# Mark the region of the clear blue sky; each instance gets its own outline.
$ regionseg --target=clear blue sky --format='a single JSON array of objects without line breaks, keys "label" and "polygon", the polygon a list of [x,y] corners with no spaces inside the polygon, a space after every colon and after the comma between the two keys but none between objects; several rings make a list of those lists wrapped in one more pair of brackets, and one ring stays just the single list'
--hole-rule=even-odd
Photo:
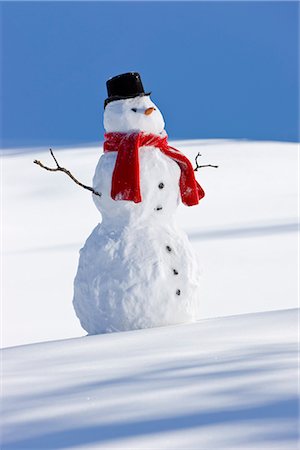
[{"label": "clear blue sky", "polygon": [[165,115],[167,132],[171,138],[236,138],[298,141],[298,46],[297,42],[298,6],[296,2],[274,2],[10,2],[2,3],[3,28],[2,35],[2,146],[76,144],[100,141],[103,137],[102,113],[106,91],[105,82],[110,76],[129,71],[137,71],[141,73],[145,89],[152,91],[152,97]]}]

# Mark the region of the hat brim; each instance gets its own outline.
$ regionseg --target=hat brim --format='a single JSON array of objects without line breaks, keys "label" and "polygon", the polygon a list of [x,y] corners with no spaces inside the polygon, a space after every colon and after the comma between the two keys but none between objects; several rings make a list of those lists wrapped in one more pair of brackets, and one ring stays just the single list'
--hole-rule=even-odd
[{"label": "hat brim", "polygon": [[127,96],[112,96],[105,99],[104,104],[104,108],[108,105],[106,104],[113,102],[113,101],[122,100],[138,97],[149,96],[151,95],[151,92],[147,93],[141,93],[133,95]]}]

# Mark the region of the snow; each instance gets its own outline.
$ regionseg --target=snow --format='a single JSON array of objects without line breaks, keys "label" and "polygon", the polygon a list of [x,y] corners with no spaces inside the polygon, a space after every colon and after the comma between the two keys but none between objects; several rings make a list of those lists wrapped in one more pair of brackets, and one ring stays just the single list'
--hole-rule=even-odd
[{"label": "snow", "polygon": [[[175,216],[179,201],[180,196],[179,185],[180,169],[178,164],[162,153],[158,148],[148,147],[143,147],[139,150],[140,174],[140,182],[142,201],[138,203],[130,201],[116,201],[111,198],[111,181],[117,155],[116,152],[108,153],[102,155],[96,168],[93,184],[96,191],[101,192],[101,197],[97,196],[93,196],[94,202],[101,213],[102,221],[102,226],[108,229],[116,231],[129,226],[134,232],[135,227],[142,226],[157,226],[175,222]],[[163,209],[158,213],[154,213],[155,209],[159,204],[163,204]],[[158,186],[160,182],[164,182],[164,188],[159,190]]]},{"label": "snow", "polygon": [[[220,169],[203,169],[196,175],[207,194],[197,207],[178,207],[178,224],[188,235],[203,267],[200,320],[196,323],[85,337],[72,308],[73,281],[78,261],[78,251],[100,218],[89,194],[75,185],[63,174],[49,173],[31,163],[35,158],[51,165],[46,149],[6,151],[2,159],[3,191],[3,346],[19,345],[2,350],[3,424],[2,449],[131,449],[197,449],[295,450],[298,442],[297,415],[297,290],[298,282],[297,259],[297,199],[297,145],[288,143],[232,141],[180,141],[171,143],[193,159],[200,150],[204,164],[218,164]],[[89,186],[101,151],[100,146],[55,150],[58,161]]]},{"label": "snow", "polygon": [[[119,100],[108,103],[104,111],[104,127],[107,132],[123,132],[142,131],[159,135],[163,132],[165,123],[162,115],[158,107],[153,102],[148,95],[123,100]],[[145,110],[149,108],[155,108],[149,115],[144,114]]]},{"label": "snow", "polygon": [[199,323],[110,334],[10,348],[3,351],[4,373],[3,450],[18,449],[127,449],[210,449],[293,450],[297,448],[297,310],[283,310],[275,312],[260,313],[200,321]]},{"label": "snow", "polygon": [[[272,142],[224,141],[178,141],[169,143],[184,152],[192,161],[199,150],[203,156],[201,163],[219,164],[219,169],[201,169],[197,174],[197,179],[206,191],[206,196],[197,207],[180,206],[177,214],[179,226],[186,232],[199,256],[202,266],[202,295],[200,305],[200,318],[205,318],[296,307],[298,275],[297,266],[297,217],[298,213],[297,184],[298,178],[297,155],[297,144]],[[8,346],[81,336],[85,334],[75,316],[72,305],[73,282],[77,267],[79,250],[100,219],[89,192],[78,187],[63,174],[47,172],[32,163],[35,158],[49,165],[53,164],[47,149],[19,150],[3,152],[2,162],[3,186],[3,267],[2,346]],[[88,185],[92,185],[92,177],[101,152],[100,146],[69,149],[53,149],[61,165],[71,170],[77,178]]]},{"label": "snow", "polygon": [[[129,227],[115,230],[100,225],[92,232],[80,254],[80,261],[74,285],[74,307],[83,327],[89,334],[97,334],[103,332],[124,331],[194,321],[199,316],[198,309],[201,298],[200,275],[196,258],[186,236],[172,224],[166,225],[156,224],[148,227],[143,226]],[[172,272],[177,269],[178,275]]]}]

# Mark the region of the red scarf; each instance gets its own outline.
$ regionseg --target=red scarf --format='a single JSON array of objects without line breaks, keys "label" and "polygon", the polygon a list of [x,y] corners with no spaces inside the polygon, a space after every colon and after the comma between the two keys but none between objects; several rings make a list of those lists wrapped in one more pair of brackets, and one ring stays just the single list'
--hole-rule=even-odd
[{"label": "red scarf", "polygon": [[167,136],[162,137],[153,134],[135,133],[130,134],[113,132],[115,133],[105,133],[104,152],[110,152],[117,151],[118,153],[112,177],[112,182],[111,197],[115,200],[128,200],[137,203],[142,201],[140,189],[139,147],[152,146],[161,149],[159,150],[178,164],[181,170],[181,174],[179,183],[182,201],[185,205],[190,206],[198,204],[205,194],[203,190],[196,180],[192,165],[188,158],[178,150],[168,145]]}]

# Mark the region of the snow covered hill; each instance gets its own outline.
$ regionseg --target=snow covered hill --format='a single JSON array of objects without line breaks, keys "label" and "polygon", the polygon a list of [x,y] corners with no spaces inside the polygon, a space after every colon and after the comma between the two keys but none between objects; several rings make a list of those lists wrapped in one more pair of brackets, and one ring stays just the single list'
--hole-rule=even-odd
[{"label": "snow covered hill", "polygon": [[[197,173],[197,177],[206,192],[206,196],[197,207],[180,207],[178,213],[178,222],[187,232],[202,261],[203,273],[203,293],[201,299],[201,318],[205,318],[270,310],[297,307],[297,181],[297,144],[272,142],[222,141],[179,141],[170,143],[180,149],[193,160],[197,153],[201,151],[203,164],[211,163],[220,165],[218,169],[205,168]],[[53,164],[47,149],[29,149],[3,153],[2,163],[3,183],[4,248],[3,263],[3,346],[7,346],[80,336],[84,335],[72,307],[73,283],[78,261],[79,250],[94,227],[101,219],[92,201],[90,194],[77,186],[63,174],[47,172],[32,163],[36,158],[49,165]],[[68,168],[84,183],[90,184],[101,150],[101,145],[93,147],[54,150],[61,165]]]},{"label": "snow covered hill", "polygon": [[[220,169],[204,169],[196,175],[207,194],[198,207],[178,209],[178,222],[188,234],[202,261],[203,271],[203,292],[201,298],[201,316],[198,323],[96,336],[85,337],[72,308],[72,288],[80,248],[96,224],[101,220],[89,194],[75,185],[63,174],[48,173],[31,163],[35,158],[51,165],[47,150],[39,150],[6,152],[2,159],[4,231],[3,278],[3,346],[20,345],[2,351],[4,400],[2,449],[131,449],[204,449],[293,450],[297,448],[297,268],[297,214],[297,145],[292,143],[211,141],[183,141],[172,143],[193,159],[200,150],[204,163],[218,164]],[[94,147],[72,149],[57,149],[56,155],[61,165],[68,168],[84,183],[90,184],[101,149]]]},{"label": "snow covered hill", "polygon": [[297,310],[292,310],[278,311],[207,320],[192,324],[96,336],[11,348],[3,351],[4,373],[4,428],[2,450],[41,449],[155,449],[207,449],[296,450],[297,443]]}]

